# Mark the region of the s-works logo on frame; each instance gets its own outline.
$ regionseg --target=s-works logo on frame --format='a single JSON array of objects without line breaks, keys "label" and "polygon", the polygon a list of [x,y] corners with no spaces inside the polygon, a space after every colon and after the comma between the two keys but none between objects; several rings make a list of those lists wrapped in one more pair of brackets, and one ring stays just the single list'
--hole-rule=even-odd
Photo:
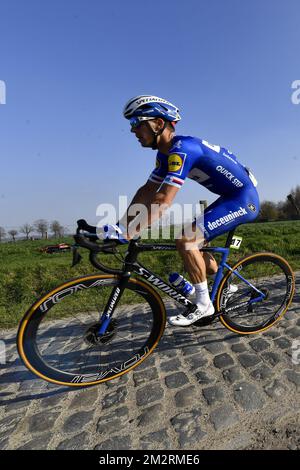
[{"label": "s-works logo on frame", "polygon": [[2,104],[6,104],[6,85],[4,81],[0,80],[0,105]]}]

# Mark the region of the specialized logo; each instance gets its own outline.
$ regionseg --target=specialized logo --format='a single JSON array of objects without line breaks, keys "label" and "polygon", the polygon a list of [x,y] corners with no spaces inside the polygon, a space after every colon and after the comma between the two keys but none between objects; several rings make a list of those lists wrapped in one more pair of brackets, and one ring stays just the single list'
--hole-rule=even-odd
[{"label": "specialized logo", "polygon": [[237,178],[228,170],[222,166],[220,165],[219,164],[216,168],[216,170],[227,178],[228,178],[231,183],[235,186],[240,188],[243,187],[243,183]]},{"label": "specialized logo", "polygon": [[168,171],[171,172],[181,173],[182,165],[183,167],[183,158],[178,154],[170,154],[168,158]]},{"label": "specialized logo", "polygon": [[156,162],[156,170],[160,169],[161,165],[161,163],[159,159],[157,157]]},{"label": "specialized logo", "polygon": [[189,305],[190,301],[184,296],[180,294],[174,289],[160,279],[153,275],[148,271],[144,268],[140,267],[139,270],[139,274],[144,277],[152,284],[156,287],[165,292],[173,298],[186,305]]},{"label": "specialized logo", "polygon": [[237,211],[231,211],[226,215],[212,222],[208,222],[208,227],[211,231],[236,219],[248,214],[248,213],[245,208],[239,207],[241,208]]},{"label": "specialized logo", "polygon": [[121,291],[119,287],[117,287],[114,295],[112,299],[111,303],[107,312],[105,313],[109,316],[111,313],[118,298]]},{"label": "specialized logo", "polygon": [[[142,96],[138,99],[133,101],[137,107],[144,104],[156,102],[161,103],[167,104],[171,105],[171,103],[166,100],[165,99],[154,96]],[[129,103],[132,104],[132,103],[133,102]]]}]

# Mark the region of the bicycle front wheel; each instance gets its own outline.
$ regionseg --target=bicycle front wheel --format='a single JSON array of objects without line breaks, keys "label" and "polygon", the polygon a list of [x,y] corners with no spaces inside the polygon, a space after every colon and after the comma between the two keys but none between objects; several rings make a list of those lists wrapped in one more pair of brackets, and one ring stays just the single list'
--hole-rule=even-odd
[{"label": "bicycle front wheel", "polygon": [[100,319],[112,289],[120,282],[120,277],[111,275],[91,275],[75,279],[60,286],[50,292],[38,301],[27,311],[20,324],[17,337],[17,345],[20,356],[27,368],[44,380],[57,384],[78,387],[95,385],[119,377],[137,366],[153,351],[164,331],[166,319],[165,307],[160,297],[152,287],[140,280],[131,277],[120,299],[106,333],[102,338],[97,335],[100,324]]},{"label": "bicycle front wheel", "polygon": [[221,282],[217,293],[216,302],[217,310],[221,313],[220,318],[225,327],[237,333],[244,334],[258,333],[269,328],[279,320],[285,313],[289,307],[292,301],[295,288],[295,281],[293,271],[285,259],[273,253],[258,253],[246,257],[239,261],[223,278]]}]

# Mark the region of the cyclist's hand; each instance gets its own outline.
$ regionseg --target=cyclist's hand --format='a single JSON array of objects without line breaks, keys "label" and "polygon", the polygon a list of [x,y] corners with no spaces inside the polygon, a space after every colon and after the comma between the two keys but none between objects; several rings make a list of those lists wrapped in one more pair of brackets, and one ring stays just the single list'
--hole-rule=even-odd
[{"label": "cyclist's hand", "polygon": [[107,224],[102,227],[98,228],[97,229],[97,234],[99,238],[99,239],[106,240],[117,240],[121,243],[128,243],[128,241],[125,237],[124,235],[125,229],[120,225],[113,225]]}]

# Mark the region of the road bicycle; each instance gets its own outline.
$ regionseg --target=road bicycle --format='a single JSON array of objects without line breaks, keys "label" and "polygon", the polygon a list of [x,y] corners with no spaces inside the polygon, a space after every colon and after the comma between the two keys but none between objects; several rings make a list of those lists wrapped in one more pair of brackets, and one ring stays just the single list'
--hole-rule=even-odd
[{"label": "road bicycle", "polygon": [[[196,309],[196,304],[138,261],[139,254],[149,252],[176,251],[176,244],[158,244],[142,243],[140,239],[130,241],[120,269],[105,266],[100,258],[108,254],[118,256],[119,248],[117,241],[96,242],[95,228],[80,220],[77,228],[73,250],[73,266],[81,260],[78,248],[89,249],[89,259],[92,265],[106,274],[91,274],[67,281],[49,292],[34,303],[26,313],[20,323],[17,336],[17,345],[19,354],[26,367],[40,378],[59,385],[74,387],[92,386],[117,378],[138,366],[152,353],[162,337],[166,323],[166,308],[159,291],[171,299],[188,314]],[[211,289],[210,296],[216,309],[213,319],[198,321],[189,328],[195,328],[219,319],[225,327],[237,334],[244,335],[262,332],[273,326],[285,313],[291,304],[295,288],[295,281],[293,271],[285,259],[273,253],[257,253],[246,256],[231,266],[227,262],[231,247],[240,243],[233,230],[228,233],[225,247],[202,247],[201,251],[221,255],[221,261]],[[232,294],[231,283],[237,288]]]}]

